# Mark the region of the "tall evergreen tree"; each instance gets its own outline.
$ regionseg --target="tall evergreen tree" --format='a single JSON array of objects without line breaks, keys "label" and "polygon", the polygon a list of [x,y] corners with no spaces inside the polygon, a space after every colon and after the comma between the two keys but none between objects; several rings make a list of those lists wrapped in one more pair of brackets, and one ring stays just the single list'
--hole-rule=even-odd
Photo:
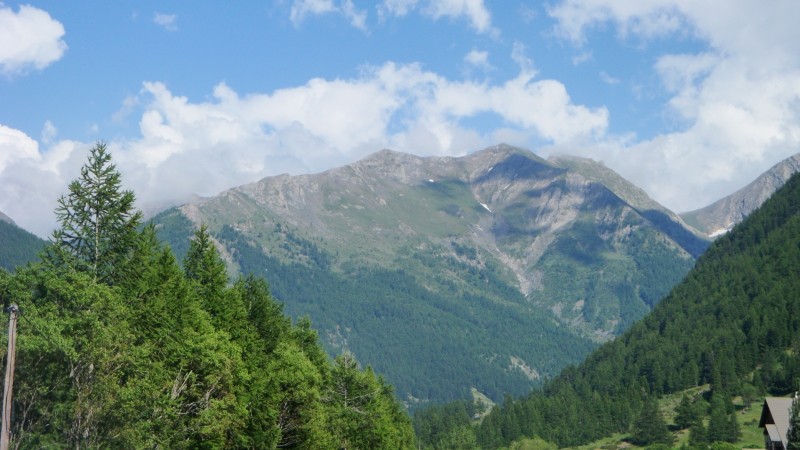
[{"label": "tall evergreen tree", "polygon": [[711,409],[707,433],[707,439],[709,443],[718,442],[727,442],[734,443],[738,438],[738,423],[736,422],[735,413],[732,403],[728,394],[721,392],[713,394],[711,405]]},{"label": "tall evergreen tree", "polygon": [[633,425],[633,432],[632,437],[634,442],[640,445],[646,445],[658,443],[668,444],[672,444],[672,435],[670,434],[662,415],[655,400],[648,396],[644,402],[640,413]]},{"label": "tall evergreen tree", "polygon": [[705,412],[704,403],[702,400],[694,399],[688,395],[684,394],[679,404],[676,408],[675,424],[681,429],[687,429],[699,422],[702,418]]},{"label": "tall evergreen tree", "polygon": [[141,222],[142,214],[134,209],[135,197],[133,191],[121,190],[121,176],[112,162],[105,143],[99,141],[90,151],[88,162],[81,168],[80,177],[69,184],[69,195],[60,197],[55,213],[60,226],[52,235],[52,244],[45,254],[45,261],[58,266],[66,266],[78,271],[87,272],[97,281],[112,284],[118,281],[120,272],[129,258],[137,233],[137,227]]},{"label": "tall evergreen tree", "polygon": [[183,262],[185,273],[187,278],[196,282],[199,289],[199,293],[208,308],[212,309],[212,314],[215,307],[214,300],[221,296],[228,280],[225,264],[213,242],[207,227],[204,223],[196,232],[190,243],[189,249]]}]

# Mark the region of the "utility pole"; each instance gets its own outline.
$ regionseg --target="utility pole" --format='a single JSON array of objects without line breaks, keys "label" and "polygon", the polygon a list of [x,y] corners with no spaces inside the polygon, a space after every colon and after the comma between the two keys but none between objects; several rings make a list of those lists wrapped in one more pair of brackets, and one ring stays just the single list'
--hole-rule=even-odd
[{"label": "utility pole", "polygon": [[8,450],[10,437],[10,426],[12,398],[13,383],[15,364],[16,326],[19,310],[17,303],[12,303],[7,310],[10,314],[8,332],[8,341],[7,364],[5,376],[3,399],[2,428],[0,431],[0,450]]}]

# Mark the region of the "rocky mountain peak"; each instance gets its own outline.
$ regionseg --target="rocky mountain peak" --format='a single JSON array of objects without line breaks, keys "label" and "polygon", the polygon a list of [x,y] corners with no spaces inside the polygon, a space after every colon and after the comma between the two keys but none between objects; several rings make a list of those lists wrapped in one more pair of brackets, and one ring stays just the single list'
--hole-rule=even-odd
[{"label": "rocky mountain peak", "polygon": [[693,211],[681,214],[684,221],[711,237],[715,237],[725,233],[741,221],[762,204],[774,193],[795,173],[800,171],[800,152],[780,162],[746,186],[730,195],[719,200],[706,207]]}]

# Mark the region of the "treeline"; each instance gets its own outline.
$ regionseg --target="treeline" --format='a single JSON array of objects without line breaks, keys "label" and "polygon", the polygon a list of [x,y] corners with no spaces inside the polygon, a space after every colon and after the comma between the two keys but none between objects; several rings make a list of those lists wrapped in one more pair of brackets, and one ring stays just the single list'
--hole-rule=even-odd
[{"label": "treeline", "polygon": [[705,448],[711,441],[736,442],[738,429],[731,399],[738,395],[747,401],[764,394],[784,395],[795,389],[800,378],[800,220],[800,176],[796,175],[758,210],[726,236],[717,240],[698,261],[694,269],[652,312],[622,336],[598,349],[581,365],[567,369],[541,389],[519,399],[508,398],[477,426],[464,428],[462,422],[437,418],[435,424],[457,423],[454,427],[439,426],[434,434],[426,426],[425,411],[418,413],[415,424],[426,448],[445,448],[436,444],[455,429],[482,448],[506,447],[519,439],[537,437],[561,447],[585,444],[617,432],[628,433],[631,441],[640,445],[672,442],[665,432],[664,418],[652,407],[660,396],[706,385],[711,387],[703,395],[687,396],[681,403],[673,425],[681,429],[690,428],[690,448]]},{"label": "treeline", "polygon": [[69,194],[59,200],[57,214],[60,224],[40,262],[18,270],[14,275],[0,270],[0,297],[6,306],[15,301],[23,312],[18,327],[11,446],[18,448],[414,448],[414,437],[409,418],[395,398],[392,387],[369,368],[361,370],[353,357],[345,353],[331,361],[318,343],[317,335],[306,319],[294,324],[285,316],[262,278],[247,275],[229,284],[226,267],[204,226],[190,240],[182,266],[169,248],[159,242],[153,226],[140,227],[141,215],[133,209],[134,194],[120,189],[120,178],[103,143],[95,146],[79,178],[69,185]]}]

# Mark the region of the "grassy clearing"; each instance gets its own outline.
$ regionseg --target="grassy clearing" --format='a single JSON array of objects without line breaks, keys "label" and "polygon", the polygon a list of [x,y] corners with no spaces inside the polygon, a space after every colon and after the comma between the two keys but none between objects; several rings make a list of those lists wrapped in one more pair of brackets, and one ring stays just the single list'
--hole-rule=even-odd
[{"label": "grassy clearing", "polygon": [[[741,435],[735,446],[742,449],[758,449],[763,448],[763,430],[758,427],[763,403],[763,397],[748,405],[744,405],[741,398],[736,398],[733,403],[737,409],[737,419],[740,429]],[[629,433],[618,433],[588,444],[572,448],[579,450],[590,450],[601,449],[606,450],[629,449],[633,450],[641,448],[628,442]],[[666,396],[660,400],[659,405],[663,415],[668,424],[673,424],[676,408],[684,394],[700,395],[710,388],[706,385],[688,390],[683,392]],[[672,448],[680,448],[688,445],[689,430],[678,430],[673,432],[675,440]]]}]

